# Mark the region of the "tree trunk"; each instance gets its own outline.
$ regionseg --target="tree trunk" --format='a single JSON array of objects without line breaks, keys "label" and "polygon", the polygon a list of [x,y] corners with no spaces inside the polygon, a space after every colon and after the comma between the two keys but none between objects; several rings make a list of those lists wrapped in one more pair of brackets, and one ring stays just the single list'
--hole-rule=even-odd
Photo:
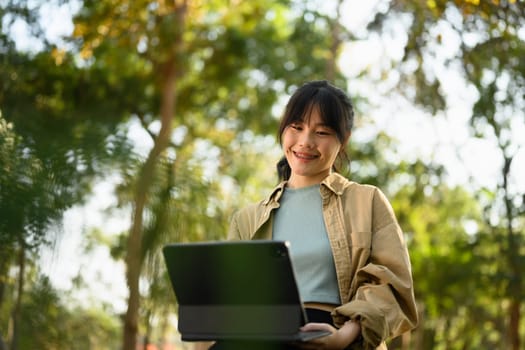
[{"label": "tree trunk", "polygon": [[18,350],[18,344],[19,336],[20,328],[19,330],[22,310],[22,299],[24,282],[25,266],[25,245],[21,241],[19,250],[20,249],[18,257],[19,273],[18,279],[17,290],[15,305],[12,312],[12,331],[10,343],[10,350]]},{"label": "tree trunk", "polygon": [[151,323],[151,310],[148,310],[146,318],[147,325],[146,323],[146,329],[144,337],[143,346],[143,350],[148,350],[149,345],[151,337],[152,330]]},{"label": "tree trunk", "polygon": [[135,350],[136,339],[138,331],[138,314],[140,301],[139,286],[139,281],[142,264],[142,245],[143,213],[146,205],[148,192],[153,180],[155,173],[157,160],[161,154],[169,144],[172,127],[172,120],[175,104],[175,59],[165,65],[165,72],[163,86],[161,106],[161,129],[152,149],[149,154],[147,159],[142,168],[137,185],[134,202],[134,210],[132,220],[132,226],[128,237],[126,262],[127,272],[127,283],[129,292],[128,303],[128,308],[125,316],[124,325],[124,350]]},{"label": "tree trunk", "polygon": [[508,332],[509,342],[512,350],[520,350],[520,336],[521,300],[523,279],[522,278],[522,268],[520,265],[520,240],[518,235],[514,230],[513,225],[514,217],[513,202],[508,187],[511,166],[513,159],[512,155],[508,157],[505,146],[499,146],[504,158],[504,165],[502,171],[504,199],[507,226],[506,229],[508,250],[507,255],[509,263],[511,278],[508,296],[510,300],[509,311],[509,325]]},{"label": "tree trunk", "polygon": [[126,275],[129,293],[127,311],[124,319],[123,350],[135,350],[138,331],[138,325],[140,300],[139,283],[144,254],[142,250],[143,214],[147,203],[148,193],[154,179],[158,159],[168,146],[171,140],[172,122],[176,106],[176,83],[180,61],[176,61],[180,55],[184,20],[186,13],[186,1],[175,2],[173,11],[177,19],[175,23],[180,26],[180,32],[173,42],[169,57],[163,62],[158,65],[159,69],[158,73],[161,87],[161,104],[160,108],[161,128],[152,148],[140,172],[134,199],[134,208],[132,216],[132,224],[127,242]]},{"label": "tree trunk", "polygon": [[510,308],[510,326],[509,324],[511,346],[512,350],[520,350],[520,337],[519,333],[521,312],[520,310],[521,306],[521,303],[519,299],[517,301],[516,299],[511,301]]},{"label": "tree trunk", "polygon": [[[13,250],[11,244],[5,244],[4,246],[0,246],[0,255],[3,259],[0,259],[0,308],[1,310],[5,299],[6,287],[6,283],[9,269],[13,254]],[[7,343],[10,338],[10,327],[8,327],[8,332],[6,340],[2,337],[2,334],[0,334],[0,350],[8,350]]]}]

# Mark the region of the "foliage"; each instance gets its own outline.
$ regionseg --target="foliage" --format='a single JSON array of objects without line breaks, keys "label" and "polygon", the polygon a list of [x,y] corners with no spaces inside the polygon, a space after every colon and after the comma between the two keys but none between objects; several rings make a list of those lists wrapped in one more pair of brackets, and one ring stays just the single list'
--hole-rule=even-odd
[{"label": "foliage", "polygon": [[[457,237],[448,244],[460,248],[453,253],[468,257],[464,275],[458,275],[461,285],[471,297],[465,299],[458,289],[454,294],[444,290],[435,296],[451,305],[462,305],[461,309],[431,307],[435,298],[429,289],[422,296],[425,301],[426,315],[435,323],[423,325],[434,334],[428,338],[435,342],[433,348],[472,349],[502,346],[518,350],[523,333],[520,323],[525,286],[522,273],[524,232],[523,189],[518,186],[520,176],[511,166],[522,144],[514,129],[525,121],[523,112],[525,81],[525,67],[519,58],[525,53],[525,42],[522,30],[525,19],[524,8],[520,1],[451,1],[443,0],[425,2],[409,1],[392,1],[387,10],[377,15],[370,28],[387,28],[390,20],[405,19],[407,36],[401,63],[396,71],[400,74],[398,89],[412,100],[434,113],[447,108],[454,98],[447,88],[445,77],[451,70],[457,73],[475,94],[470,121],[471,132],[474,137],[493,140],[501,158],[500,180],[490,188],[479,188],[476,197],[480,204],[480,210],[471,209],[473,214],[479,211],[480,217],[466,244],[464,239]],[[442,277],[436,272],[437,281],[446,279],[447,283],[455,279],[454,270],[448,269]],[[425,248],[418,244],[416,251],[420,254]],[[430,275],[426,273],[424,283],[431,282]],[[478,185],[474,175],[470,180],[472,185]],[[439,263],[441,257],[434,255],[432,259]],[[484,330],[477,333],[471,329]],[[490,307],[482,307],[490,302]]]},{"label": "foliage", "polygon": [[[337,35],[338,19],[316,9],[320,2],[277,0],[237,1],[189,1],[183,12],[168,7],[182,2],[85,0],[75,18],[75,29],[63,48],[46,41],[38,24],[38,5],[21,0],[0,5],[0,179],[0,323],[4,327],[14,297],[13,278],[7,272],[13,265],[12,257],[20,240],[36,248],[55,239],[49,226],[57,222],[67,208],[84,200],[94,179],[114,170],[122,177],[116,191],[121,208],[134,206],[146,166],[152,165],[151,183],[145,187],[145,203],[139,239],[140,289],[139,332],[151,340],[165,337],[174,300],[159,251],[165,242],[223,239],[232,211],[264,195],[276,181],[274,166],[280,153],[273,137],[284,98],[305,80],[324,77],[335,57],[338,40],[352,40],[351,32]],[[443,167],[426,160],[400,161],[396,156],[396,145],[386,132],[379,132],[368,142],[352,142],[349,150],[353,161],[345,174],[354,180],[380,186],[388,193],[409,242],[422,321],[412,343],[415,349],[497,348],[507,323],[502,312],[519,292],[520,283],[513,266],[524,266],[522,245],[523,201],[511,185],[512,156],[518,151],[509,134],[516,119],[522,118],[523,96],[523,39],[518,36],[524,10],[513,1],[406,1],[390,1],[370,26],[378,28],[389,21],[407,24],[405,55],[399,69],[399,91],[434,113],[445,108],[450,98],[443,87],[438,49],[447,37],[438,30],[444,26],[456,32],[460,43],[457,51],[443,62],[461,73],[477,93],[471,126],[477,137],[496,137],[507,169],[498,188],[478,192],[476,199],[463,189],[446,187]],[[115,316],[99,311],[66,309],[66,297],[59,294],[44,277],[33,281],[32,271],[22,299],[23,313],[39,315],[34,319],[22,317],[20,348],[115,348],[120,345]],[[164,129],[168,131],[168,142],[150,162],[131,149],[127,127],[136,120],[143,126],[148,145],[157,143]],[[22,17],[45,44],[40,52],[18,52],[9,34],[9,24]],[[108,240],[115,259],[123,259],[129,251],[129,232]],[[344,87],[347,79],[336,71],[335,84]],[[173,105],[162,116],[167,97],[173,97]],[[167,84],[170,68],[176,70],[175,80]],[[88,333],[84,325],[91,323],[97,332]],[[514,260],[494,259],[510,253]],[[516,234],[509,237],[507,226]]]},{"label": "foliage", "polygon": [[[39,38],[38,16],[39,6],[25,1],[13,1],[1,5],[2,27],[0,58],[0,120],[2,137],[0,141],[0,209],[2,213],[0,220],[0,252],[2,259],[0,266],[0,306],[5,300],[12,301],[12,312],[7,313],[14,319],[13,334],[17,341],[20,333],[18,321],[25,276],[24,267],[29,256],[44,245],[52,244],[57,237],[57,227],[65,210],[83,201],[95,177],[106,172],[107,166],[128,158],[130,147],[120,126],[119,111],[126,109],[123,105],[115,106],[122,100],[108,98],[116,84],[105,84],[106,75],[96,68],[86,69],[78,66],[73,54],[60,51],[57,47],[46,42],[42,52],[19,52],[9,36],[10,25],[25,20]],[[9,278],[10,269],[17,264],[19,268],[19,274],[15,281]],[[12,290],[10,283],[17,285],[16,301],[3,293]],[[85,88],[91,83],[100,84],[100,89],[90,90]],[[8,319],[1,319],[2,324],[7,324]],[[18,343],[13,339],[9,339],[14,344]]]},{"label": "foliage", "polygon": [[[303,81],[323,74],[326,64],[326,55],[322,49],[329,40],[327,18],[313,12],[308,16],[294,15],[287,6],[289,1],[264,1],[242,2],[232,7],[228,1],[175,3],[174,7],[163,2],[125,1],[86,1],[75,19],[75,35],[81,47],[80,54],[87,65],[107,68],[116,77],[130,69],[145,78],[141,86],[133,86],[144,90],[142,100],[149,109],[140,109],[137,105],[132,113],[138,117],[149,132],[155,145],[150,156],[136,172],[131,172],[121,188],[135,208],[134,220],[145,217],[139,238],[133,225],[127,240],[127,255],[136,256],[130,248],[141,245],[141,255],[154,267],[161,244],[171,240],[185,240],[224,237],[229,209],[222,210],[221,186],[225,181],[242,188],[249,177],[230,165],[236,164],[233,146],[244,142],[237,132],[248,128],[256,133],[268,133],[275,130],[276,121],[271,112],[279,96]],[[176,99],[171,121],[161,113],[169,95],[164,81],[173,68],[178,76],[174,81]],[[179,137],[157,154],[153,153],[165,127],[168,133],[171,127]],[[136,281],[136,262],[127,259],[128,272],[133,270],[132,277],[128,276],[128,281]],[[154,174],[151,181],[144,182],[140,179],[145,173]],[[147,191],[147,195],[131,196],[135,189]],[[148,198],[144,213],[141,212],[142,198]],[[160,120],[161,132],[150,131]],[[147,278],[155,282],[158,277],[154,275]],[[225,178],[233,175],[237,183]],[[209,154],[214,154],[218,161],[212,159]],[[212,176],[206,174],[212,167]],[[147,268],[145,272],[158,270]],[[219,178],[218,173],[227,175]]]},{"label": "foliage", "polygon": [[79,307],[75,309],[69,309],[63,304],[65,300],[51,285],[49,280],[45,276],[40,276],[25,295],[23,305],[23,313],[30,316],[24,317],[21,326],[21,333],[19,349],[97,349],[115,349],[119,343],[118,337],[120,326],[116,319],[97,310],[84,309]]},{"label": "foliage", "polygon": [[461,187],[449,187],[445,180],[447,173],[443,166],[427,161],[396,161],[389,150],[396,148],[396,143],[381,131],[375,138],[375,142],[370,144],[352,144],[351,178],[364,183],[375,184],[384,190],[390,199],[400,225],[403,229],[410,253],[414,278],[416,297],[420,314],[420,329],[415,331],[410,344],[401,344],[400,340],[390,341],[389,348],[441,349],[458,348],[469,344],[475,348],[484,348],[488,344],[494,346],[494,336],[498,334],[492,330],[480,335],[477,328],[465,320],[473,310],[483,311],[487,310],[487,296],[480,290],[479,281],[482,275],[480,260],[475,251],[479,245],[472,233],[483,227],[481,207],[474,196]]},{"label": "foliage", "polygon": [[[129,153],[129,146],[126,142],[125,135],[118,127],[120,112],[125,108],[112,102],[121,100],[106,97],[113,92],[104,90],[103,80],[106,75],[96,69],[84,70],[76,66],[73,55],[64,53],[58,60],[55,46],[47,52],[31,53],[16,52],[4,36],[6,50],[0,52],[1,81],[0,90],[1,117],[7,121],[2,123],[2,133],[9,127],[11,135],[2,140],[4,147],[9,147],[2,155],[2,189],[1,200],[3,213],[0,234],[27,235],[25,243],[36,247],[45,241],[46,229],[60,218],[64,210],[81,201],[90,189],[90,184],[95,176],[104,172],[106,165],[125,158]],[[4,18],[20,12],[33,19],[28,23],[33,23],[36,11],[28,8],[22,0],[2,9]],[[91,84],[99,86],[97,90],[85,89]]]}]

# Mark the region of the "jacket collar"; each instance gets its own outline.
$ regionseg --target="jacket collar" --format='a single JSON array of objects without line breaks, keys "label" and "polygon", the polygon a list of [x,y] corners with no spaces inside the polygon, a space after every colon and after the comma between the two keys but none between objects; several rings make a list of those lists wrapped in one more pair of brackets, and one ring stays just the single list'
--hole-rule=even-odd
[{"label": "jacket collar", "polygon": [[[338,196],[342,195],[346,187],[351,186],[352,182],[336,172],[333,172],[325,178],[321,183],[322,186]],[[282,181],[275,187],[267,198],[263,202],[264,205],[267,205],[271,202],[279,202],[288,181]]]}]

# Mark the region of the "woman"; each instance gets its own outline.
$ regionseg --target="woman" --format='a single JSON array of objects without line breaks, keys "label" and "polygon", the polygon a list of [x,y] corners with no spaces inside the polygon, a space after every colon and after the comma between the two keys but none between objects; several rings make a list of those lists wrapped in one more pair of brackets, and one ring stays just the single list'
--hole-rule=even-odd
[{"label": "woman", "polygon": [[[399,335],[415,327],[417,319],[409,257],[402,233],[389,202],[378,188],[349,181],[337,172],[337,164],[348,159],[345,152],[353,124],[353,105],[344,92],[325,81],[312,81],[299,88],[289,100],[279,128],[279,140],[285,155],[278,164],[278,172],[282,181],[265,200],[241,210],[234,215],[229,233],[229,239],[247,240],[254,239],[286,240],[290,242],[291,256],[309,322],[302,330],[329,330],[331,335],[294,346],[307,349],[386,349],[385,340]],[[282,345],[284,350],[292,345]]]}]

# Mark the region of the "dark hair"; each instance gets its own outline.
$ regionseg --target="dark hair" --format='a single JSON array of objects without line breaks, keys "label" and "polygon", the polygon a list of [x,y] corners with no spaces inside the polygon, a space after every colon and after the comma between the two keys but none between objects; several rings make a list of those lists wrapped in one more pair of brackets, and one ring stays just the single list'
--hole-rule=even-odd
[{"label": "dark hair", "polygon": [[[281,120],[278,132],[278,140],[281,145],[283,132],[291,123],[307,121],[311,114],[312,108],[318,108],[319,112],[324,124],[333,129],[342,144],[346,141],[351,132],[353,125],[354,114],[352,102],[345,92],[324,80],[312,81],[306,83],[296,90],[287,103],[284,114]],[[284,155],[277,164],[277,171],[280,180],[288,180],[291,175],[291,169]],[[348,156],[344,150],[340,153],[339,157],[348,160]],[[334,171],[338,170],[334,164]]]}]

